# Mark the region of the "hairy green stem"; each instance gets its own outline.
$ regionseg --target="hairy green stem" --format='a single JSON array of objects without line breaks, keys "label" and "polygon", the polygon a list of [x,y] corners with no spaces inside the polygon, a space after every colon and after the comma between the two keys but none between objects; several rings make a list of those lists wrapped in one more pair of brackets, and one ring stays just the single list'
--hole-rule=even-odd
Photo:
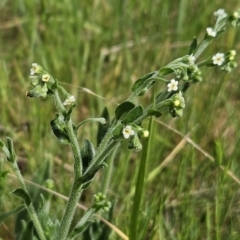
[{"label": "hairy green stem", "polygon": [[[82,185],[79,184],[78,181],[82,175],[82,161],[80,149],[77,139],[75,132],[74,134],[73,125],[71,119],[69,119],[66,123],[66,128],[68,136],[70,140],[72,150],[74,159],[74,183],[72,187],[68,202],[66,207],[65,212],[60,225],[57,235],[55,239],[58,240],[62,240],[66,239],[76,208],[77,205],[82,191]],[[55,98],[55,102],[57,109],[63,113],[66,111],[60,99],[59,95],[57,91],[55,91],[54,96]]]},{"label": "hairy green stem", "polygon": [[53,97],[54,95],[55,105],[59,112],[60,111],[61,113],[65,113],[66,111],[66,110],[63,105],[58,92],[57,90],[55,91]]},{"label": "hairy green stem", "polygon": [[55,238],[53,239],[58,240],[65,240],[67,237],[72,220],[74,216],[77,205],[82,192],[82,185],[80,185],[76,182],[74,182],[69,198],[62,221],[57,234]]},{"label": "hairy green stem", "polygon": [[79,179],[82,175],[82,159],[79,145],[78,144],[77,138],[73,130],[73,125],[71,119],[67,122],[66,127],[67,132],[71,143],[71,146],[74,158],[74,167],[75,179]]},{"label": "hairy green stem", "polygon": [[[25,204],[25,206],[27,210],[37,232],[40,239],[42,240],[46,240],[46,238],[41,224],[38,218],[35,210],[31,202],[29,205]],[[20,184],[22,188],[23,189],[28,193],[27,189],[25,184],[21,173],[19,169],[16,161],[15,160],[12,164],[13,170],[15,173]]]}]

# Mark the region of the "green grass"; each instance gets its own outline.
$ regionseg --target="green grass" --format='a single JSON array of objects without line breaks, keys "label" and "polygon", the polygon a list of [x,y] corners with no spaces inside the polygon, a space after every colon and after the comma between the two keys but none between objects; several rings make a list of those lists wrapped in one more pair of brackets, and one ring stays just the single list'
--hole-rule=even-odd
[{"label": "green grass", "polygon": [[[32,62],[38,62],[63,84],[77,99],[77,110],[74,114],[74,120],[78,122],[89,117],[98,117],[106,105],[112,117],[116,105],[127,98],[134,81],[146,73],[160,68],[175,58],[187,54],[189,45],[194,35],[200,40],[206,28],[214,22],[213,12],[222,7],[231,12],[240,7],[238,0],[227,1],[223,3],[219,0],[211,1],[199,0],[189,1],[145,0],[136,2],[119,0],[111,1],[66,1],[45,0],[37,1],[13,1],[5,0],[0,3],[0,137],[11,136],[14,140],[24,177],[31,180],[46,159],[51,161],[50,175],[54,182],[54,190],[67,196],[71,185],[72,173],[56,162],[56,157],[64,163],[72,165],[70,148],[58,144],[51,131],[49,122],[54,118],[55,109],[50,99],[44,100],[26,98],[25,94],[29,85],[29,70]],[[226,172],[190,143],[185,143],[152,180],[145,184],[137,224],[138,239],[183,240],[219,239],[236,240],[240,239],[239,186]],[[239,79],[240,69],[236,68],[230,75],[211,69],[204,69],[203,82],[190,88],[186,95],[186,106],[183,118],[173,119],[168,115],[158,119],[185,135],[189,133],[190,138],[209,154],[216,158],[219,147],[223,154],[222,165],[240,178],[239,149],[240,140],[239,101]],[[131,153],[124,144],[114,159],[112,177],[107,194],[110,201],[116,201],[112,223],[128,236],[133,200],[132,190],[136,183],[141,153]],[[155,120],[145,178],[164,161],[177,146],[183,137]],[[219,37],[215,43],[205,52],[204,56],[233,49],[240,51],[240,29],[232,29]],[[18,186],[15,180],[9,176],[0,204],[0,212],[11,210],[19,203],[17,198],[8,193]],[[102,190],[105,170],[100,170],[95,182],[86,190],[81,199],[82,205],[89,206],[94,192]],[[5,240],[13,239],[14,225],[14,217],[10,218],[0,226],[0,237]],[[97,125],[85,125],[78,137],[81,146],[84,138],[91,139],[96,145],[96,135]],[[51,202],[52,218],[60,217],[66,203],[59,197],[53,197]],[[142,104],[149,102],[151,97],[151,92],[141,99]],[[94,93],[100,95],[103,99],[88,93],[83,88],[89,89]],[[111,233],[111,239],[120,239],[117,234]],[[154,92],[163,85],[154,85]],[[10,169],[4,161],[3,170]],[[82,211],[78,210],[77,217],[81,217]]]}]

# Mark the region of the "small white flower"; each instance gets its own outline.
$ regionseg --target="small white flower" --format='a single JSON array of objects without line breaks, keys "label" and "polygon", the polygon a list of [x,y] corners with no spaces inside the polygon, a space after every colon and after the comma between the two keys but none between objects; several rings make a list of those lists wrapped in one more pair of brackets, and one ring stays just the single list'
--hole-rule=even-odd
[{"label": "small white flower", "polygon": [[215,13],[214,11],[214,16],[219,17],[219,16],[223,17],[223,18],[227,16],[227,15],[224,9],[221,9],[217,10]]},{"label": "small white flower", "polygon": [[30,75],[34,75],[34,74],[39,72],[40,68],[38,64],[36,63],[32,63],[32,68],[30,70]]},{"label": "small white flower", "polygon": [[69,96],[64,102],[63,105],[66,105],[64,106],[69,105],[70,105],[74,103],[75,101],[75,97],[73,95]]},{"label": "small white flower", "polygon": [[212,57],[213,63],[215,65],[221,66],[225,60],[224,55],[224,53],[218,53]]},{"label": "small white flower", "polygon": [[129,137],[134,135],[135,133],[131,126],[129,125],[127,125],[127,126],[123,128],[122,133],[125,139],[128,139]]},{"label": "small white flower", "polygon": [[217,33],[212,29],[214,28],[208,27],[206,30],[208,35],[212,37],[216,37]]},{"label": "small white flower", "polygon": [[174,79],[172,79],[168,85],[167,83],[168,91],[168,92],[175,91],[179,90],[178,89],[178,81],[177,81]]},{"label": "small white flower", "polygon": [[190,64],[194,64],[194,63],[196,59],[194,55],[192,54],[188,57]]},{"label": "small white flower", "polygon": [[48,82],[50,79],[50,75],[48,74],[43,74],[42,77],[42,81],[44,82]]}]

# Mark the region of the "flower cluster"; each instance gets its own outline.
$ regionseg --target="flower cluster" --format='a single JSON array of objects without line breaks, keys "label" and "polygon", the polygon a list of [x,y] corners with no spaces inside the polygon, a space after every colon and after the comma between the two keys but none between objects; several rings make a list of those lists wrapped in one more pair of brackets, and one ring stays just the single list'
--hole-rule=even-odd
[{"label": "flower cluster", "polygon": [[198,67],[195,63],[195,57],[192,53],[191,55],[187,55],[182,58],[180,64],[178,68],[174,69],[174,71],[176,78],[180,80],[181,78],[183,81],[190,82],[200,82],[202,81],[201,72]]},{"label": "flower cluster", "polygon": [[233,27],[236,27],[240,25],[240,9],[239,9],[233,13],[229,18],[229,20]]},{"label": "flower cluster", "polygon": [[214,11],[214,15],[217,19],[215,26],[213,28],[211,27],[207,27],[206,30],[206,37],[204,38],[216,38],[220,32],[221,33],[225,28],[226,24],[228,21],[228,15],[225,11],[224,9],[220,9],[215,12]]},{"label": "flower cluster", "polygon": [[235,50],[231,50],[226,53],[218,53],[213,56],[211,60],[212,62],[209,64],[207,65],[212,66],[220,66],[222,71],[224,71],[228,73],[232,71],[231,70],[237,66],[237,63],[233,60],[235,60],[236,51]]},{"label": "flower cluster", "polygon": [[64,106],[71,105],[75,102],[75,98],[72,94],[71,96],[68,96],[67,98],[63,103]]},{"label": "flower cluster", "polygon": [[141,136],[142,137],[146,137],[145,138],[149,136],[149,131],[137,125],[133,124],[129,125],[126,125],[122,130],[123,137],[128,140],[128,148],[130,149],[134,149],[135,151],[139,151],[142,149],[142,145],[140,141]]},{"label": "flower cluster", "polygon": [[52,93],[56,87],[56,82],[51,75],[48,74],[41,66],[36,63],[33,63],[31,68],[30,71],[31,84],[33,88],[27,93],[27,96],[30,97],[40,97],[45,98],[48,94],[52,94]]},{"label": "flower cluster", "polygon": [[222,64],[221,70],[226,72],[228,73],[232,71],[232,69],[233,69],[237,67],[237,62],[233,61],[235,60],[236,52],[235,50],[232,50],[228,51],[225,55],[225,62],[223,66]]},{"label": "flower cluster", "polygon": [[221,9],[217,10],[215,13],[214,11],[214,16],[216,16],[217,18],[221,17],[219,18],[223,18],[227,17],[227,14],[224,9]]},{"label": "flower cluster", "polygon": [[169,112],[172,116],[173,117],[181,117],[183,114],[183,110],[185,107],[185,100],[183,96],[181,91],[173,95],[171,99],[172,101],[171,105],[169,107]]}]

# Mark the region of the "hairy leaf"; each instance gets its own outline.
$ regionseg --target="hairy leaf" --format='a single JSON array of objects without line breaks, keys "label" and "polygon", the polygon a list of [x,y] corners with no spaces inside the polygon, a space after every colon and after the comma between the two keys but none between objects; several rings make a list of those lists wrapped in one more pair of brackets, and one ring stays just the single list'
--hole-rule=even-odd
[{"label": "hairy leaf", "polygon": [[143,115],[143,108],[140,104],[140,106],[138,106],[129,111],[124,118],[123,123],[126,124],[130,123],[137,119]]},{"label": "hairy leaf", "polygon": [[11,193],[18,196],[23,199],[26,205],[30,205],[31,201],[31,199],[27,192],[23,189],[21,188],[17,188],[19,189],[16,189],[13,191]]},{"label": "hairy leaf", "polygon": [[98,146],[105,135],[110,125],[110,118],[109,113],[107,108],[105,107],[101,115],[101,117],[105,118],[107,123],[105,124],[103,124],[99,123],[98,125],[97,140],[97,144]]},{"label": "hairy leaf", "polygon": [[117,120],[118,120],[125,114],[135,107],[135,105],[131,102],[126,101],[122,103],[116,108],[115,112],[115,116]]},{"label": "hairy leaf", "polygon": [[155,82],[155,80],[150,78],[152,77],[158,72],[152,72],[150,73],[149,73],[144,76],[136,81],[132,87],[132,92],[136,92],[137,90],[139,96],[144,95]]}]

